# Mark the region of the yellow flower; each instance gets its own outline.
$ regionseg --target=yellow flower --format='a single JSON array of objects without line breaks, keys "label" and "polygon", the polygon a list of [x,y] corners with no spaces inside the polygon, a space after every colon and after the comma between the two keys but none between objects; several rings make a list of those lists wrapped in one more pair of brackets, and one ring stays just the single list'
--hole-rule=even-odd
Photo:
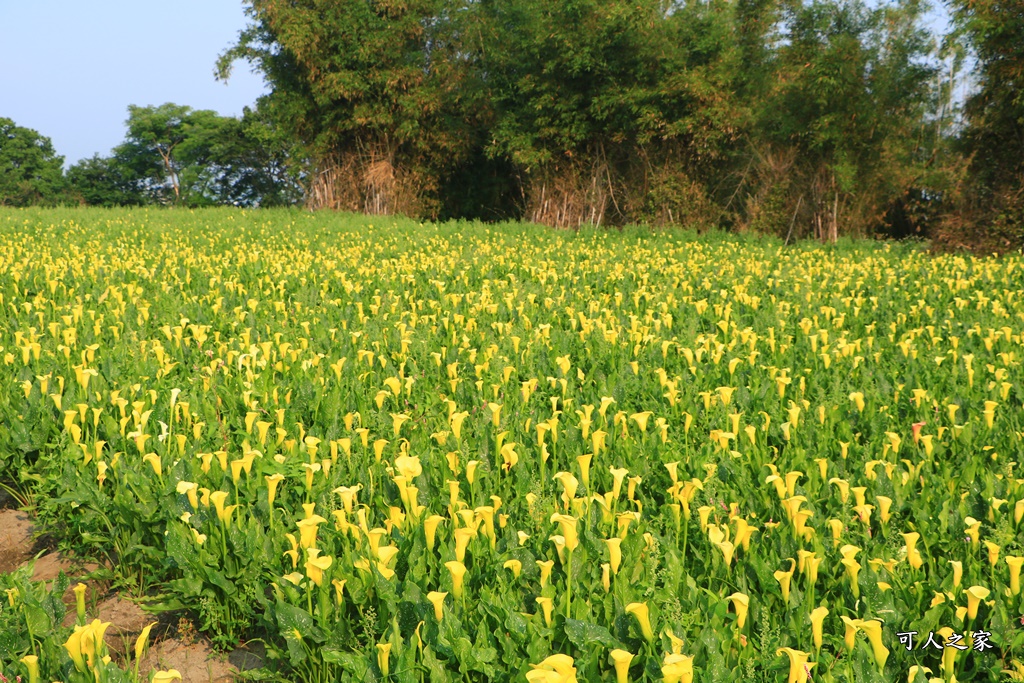
[{"label": "yellow flower", "polygon": [[284,480],[284,476],[278,472],[272,475],[268,475],[264,477],[267,484],[268,494],[268,506],[272,507],[276,499],[276,493],[278,485]]},{"label": "yellow flower", "polygon": [[810,620],[812,624],[812,632],[815,649],[820,650],[822,645],[823,633],[823,622],[829,611],[825,606],[819,606],[810,612]]},{"label": "yellow flower", "polygon": [[156,621],[145,626],[135,642],[134,651],[136,662],[142,661],[141,660],[148,642],[149,636],[152,628],[156,623]]},{"label": "yellow flower", "polygon": [[810,677],[810,670],[816,664],[809,662],[809,653],[787,647],[777,649],[777,657],[783,653],[787,654],[789,658],[790,664],[788,683],[805,683]]},{"label": "yellow flower", "polygon": [[997,565],[1000,551],[1001,550],[1000,546],[990,541],[984,541],[988,552],[988,559],[990,566],[994,567]]},{"label": "yellow flower", "polygon": [[392,647],[392,643],[376,644],[377,654],[377,662],[381,673],[385,678],[389,676],[390,668],[389,658]]},{"label": "yellow flower", "polygon": [[154,453],[149,453],[143,456],[142,461],[150,464],[154,472],[158,477],[162,477],[162,465],[160,456]]},{"label": "yellow flower", "polygon": [[316,548],[311,548],[307,551],[313,556],[306,561],[305,568],[307,577],[318,587],[322,585],[323,577],[323,572],[330,568],[334,562],[331,556],[318,557],[317,554],[312,552]]},{"label": "yellow flower", "polygon": [[76,599],[76,606],[77,616],[80,622],[84,623],[86,618],[86,611],[85,594],[88,587],[83,583],[79,583],[73,588]]},{"label": "yellow flower", "polygon": [[962,562],[958,561],[949,561],[949,563],[953,568],[953,583],[952,581],[953,588],[957,588],[961,585],[962,577],[963,573]]},{"label": "yellow flower", "polygon": [[197,493],[198,487],[195,483],[184,481],[179,481],[176,486],[176,492],[180,495],[185,494],[193,510],[198,510],[199,504]]},{"label": "yellow flower", "polygon": [[889,650],[883,645],[882,623],[877,620],[855,620],[856,626],[866,634],[871,645],[875,660],[880,672],[884,669],[885,663],[889,655]]},{"label": "yellow flower", "polygon": [[552,560],[543,561],[537,560],[536,563],[539,568],[540,572],[539,580],[542,591],[547,585],[555,562]]},{"label": "yellow flower", "polygon": [[152,683],[171,683],[176,680],[182,680],[181,674],[175,669],[171,669],[167,671],[160,671],[156,672],[151,682]]},{"label": "yellow flower", "polygon": [[218,519],[224,523],[226,516],[225,508],[224,504],[229,495],[227,492],[219,491],[220,490],[210,493],[209,498],[210,502],[214,505]]},{"label": "yellow flower", "polygon": [[609,553],[609,563],[613,574],[617,574],[620,566],[622,558],[621,545],[622,539],[616,537],[606,540],[603,542],[607,545]]},{"label": "yellow flower", "polygon": [[791,583],[792,577],[796,567],[796,561],[790,558],[791,568],[787,571],[778,570],[774,572],[774,576],[780,585],[783,601],[788,605],[789,600]]},{"label": "yellow flower", "polygon": [[901,534],[904,538],[907,550],[907,559],[912,568],[919,569],[923,564],[922,556],[915,546],[920,537],[920,533],[914,532]]},{"label": "yellow flower", "polygon": [[737,629],[741,630],[745,624],[749,606],[749,597],[742,593],[736,592],[726,598],[732,602],[732,604],[737,615],[737,619],[736,623]]},{"label": "yellow flower", "polygon": [[856,560],[851,557],[842,558],[842,563],[846,568],[847,575],[850,581],[851,589],[854,598],[859,598],[858,572],[862,567]]},{"label": "yellow flower", "polygon": [[971,541],[973,550],[977,550],[980,543],[980,532],[981,522],[971,517],[966,517],[964,521],[966,528],[967,526],[966,532]]},{"label": "yellow flower", "polygon": [[536,603],[541,607],[545,624],[546,626],[550,627],[552,622],[553,610],[553,603],[552,598],[540,596],[535,599]]},{"label": "yellow flower", "polygon": [[1012,556],[1007,556],[1003,559],[1009,567],[1010,581],[1010,593],[1015,596],[1019,594],[1021,589],[1020,582],[1020,577],[1022,566],[1024,566],[1024,557]]},{"label": "yellow flower", "polygon": [[451,574],[453,586],[453,593],[456,600],[461,600],[463,593],[464,578],[467,570],[464,564],[458,561],[449,561],[444,564]]},{"label": "yellow flower", "polygon": [[[956,655],[958,650],[952,647],[944,647],[940,666],[945,678],[951,681],[956,680],[953,676]],[[937,633],[943,637],[944,642],[948,643],[951,635],[955,632],[949,626],[938,629]]]},{"label": "yellow flower", "polygon": [[347,579],[340,580],[338,579],[333,579],[331,583],[335,590],[335,596],[336,604],[340,606],[344,600],[344,591]]},{"label": "yellow flower", "polygon": [[654,640],[654,636],[649,617],[649,610],[646,603],[638,603],[634,602],[629,604],[625,607],[625,613],[634,615],[639,625],[644,638],[650,642]]},{"label": "yellow flower", "polygon": [[930,668],[917,665],[912,665],[909,669],[907,683],[915,683],[918,675],[918,672],[922,672],[926,674],[926,680],[927,678],[927,674],[931,674],[933,672]]},{"label": "yellow flower", "polygon": [[423,526],[428,553],[432,551],[435,543],[436,531],[438,525],[445,519],[438,515],[432,515],[424,519]]},{"label": "yellow flower", "polygon": [[577,683],[573,657],[562,654],[556,654],[548,657],[539,664],[535,665],[531,664],[532,670],[524,674],[530,683]]},{"label": "yellow flower", "polygon": [[443,617],[443,609],[444,601],[448,594],[447,592],[430,591],[427,595],[427,599],[433,606],[435,618],[439,623]]},{"label": "yellow flower", "polygon": [[846,616],[840,616],[845,625],[844,642],[849,652],[852,651],[856,644],[856,634],[858,630],[856,621]]},{"label": "yellow flower", "polygon": [[990,590],[981,586],[976,585],[967,589],[966,592],[968,599],[968,605],[967,614],[968,618],[972,620],[977,617],[978,609],[981,601],[985,600],[990,594]]},{"label": "yellow flower", "polygon": [[666,654],[662,667],[662,672],[664,683],[692,683],[693,677],[693,657],[676,653]]},{"label": "yellow flower", "polygon": [[577,518],[568,515],[554,514],[550,519],[551,522],[557,522],[560,526],[564,540],[565,547],[571,554],[579,544],[579,540],[577,530]]},{"label": "yellow flower", "polygon": [[890,518],[890,510],[892,503],[892,499],[884,496],[876,496],[876,501],[878,502],[878,506],[880,519],[883,524],[888,522]]},{"label": "yellow flower", "polygon": [[295,523],[300,533],[299,546],[304,549],[314,548],[316,546],[318,526],[328,521],[321,516],[314,514]]},{"label": "yellow flower", "polygon": [[634,655],[622,649],[614,649],[609,653],[612,660],[616,675],[616,683],[629,683],[628,671]]},{"label": "yellow flower", "polygon": [[567,508],[575,496],[579,483],[577,479],[571,473],[562,471],[555,474],[552,479],[559,482],[563,489],[562,498]]},{"label": "yellow flower", "polygon": [[38,683],[39,675],[38,657],[35,655],[27,655],[22,658],[19,661],[25,665],[29,674],[29,683]]}]

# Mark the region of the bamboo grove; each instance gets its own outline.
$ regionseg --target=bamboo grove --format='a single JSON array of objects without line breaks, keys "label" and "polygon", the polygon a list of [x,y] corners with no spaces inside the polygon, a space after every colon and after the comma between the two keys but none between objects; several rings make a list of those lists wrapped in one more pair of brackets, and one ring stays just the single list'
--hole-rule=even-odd
[{"label": "bamboo grove", "polygon": [[[842,235],[936,236],[943,245],[1017,248],[1024,139],[1018,83],[1024,61],[1020,3],[998,0],[949,3],[955,21],[950,36],[934,35],[925,29],[929,7],[919,0],[680,0],[603,1],[589,0],[378,0],[367,2],[253,0],[246,3],[252,24],[221,60],[221,75],[227,77],[234,59],[248,60],[272,87],[261,105],[302,151],[308,206],[426,217],[520,218],[553,226],[649,224],[703,226],[830,240]],[[954,93],[973,83],[966,103]]]}]

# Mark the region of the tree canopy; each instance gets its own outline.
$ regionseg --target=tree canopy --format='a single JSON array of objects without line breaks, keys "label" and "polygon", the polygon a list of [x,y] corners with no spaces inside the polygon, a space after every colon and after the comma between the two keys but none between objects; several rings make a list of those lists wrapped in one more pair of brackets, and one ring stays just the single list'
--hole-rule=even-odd
[{"label": "tree canopy", "polygon": [[51,140],[34,130],[16,125],[11,119],[0,117],[0,206],[26,206],[36,204],[52,204],[61,201],[64,189],[63,166],[64,159],[55,152]]},{"label": "tree canopy", "polygon": [[[125,140],[108,156],[82,160],[63,176],[49,140],[0,118],[0,203],[19,204],[73,200],[102,205],[132,204],[269,206],[286,204],[423,217],[521,218],[558,227],[639,223],[702,226],[832,240],[841,235],[932,236],[947,246],[981,245],[1001,250],[1024,244],[1024,7],[1018,0],[948,0],[955,26],[949,36],[933,36],[925,27],[925,0],[244,0],[249,24],[216,64],[219,77],[228,78],[236,60],[246,61],[265,78],[270,92],[238,118],[176,104],[129,107]],[[970,85],[966,102],[952,95]]]}]

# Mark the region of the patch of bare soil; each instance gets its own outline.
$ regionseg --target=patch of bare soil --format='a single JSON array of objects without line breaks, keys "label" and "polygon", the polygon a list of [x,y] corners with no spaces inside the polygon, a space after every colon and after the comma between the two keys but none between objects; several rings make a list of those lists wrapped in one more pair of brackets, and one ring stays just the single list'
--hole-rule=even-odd
[{"label": "patch of bare soil", "polygon": [[155,644],[143,660],[140,672],[175,669],[182,675],[182,683],[233,683],[235,668],[227,661],[226,657],[214,653],[208,643],[198,642],[188,644],[179,640],[171,639]]},{"label": "patch of bare soil", "polygon": [[8,573],[16,569],[32,557],[32,550],[35,542],[32,537],[33,526],[28,515],[17,510],[7,509],[0,511],[0,573]]},{"label": "patch of bare soil", "polygon": [[[119,596],[113,595],[100,602],[95,608],[88,607],[88,619],[97,618],[110,624],[106,633],[106,643],[111,651],[122,656],[131,652],[136,640],[146,625],[156,622],[152,616],[148,615],[134,603]],[[66,613],[63,623],[65,627],[74,626],[77,616],[73,608]]]}]

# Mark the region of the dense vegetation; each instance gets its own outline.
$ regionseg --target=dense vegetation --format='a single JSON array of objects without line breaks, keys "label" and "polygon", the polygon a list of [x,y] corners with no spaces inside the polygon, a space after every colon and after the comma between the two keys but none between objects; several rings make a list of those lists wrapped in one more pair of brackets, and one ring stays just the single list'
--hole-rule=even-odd
[{"label": "dense vegetation", "polygon": [[[85,160],[71,168],[64,183],[51,183],[30,166],[0,167],[0,204],[73,201],[99,205],[150,204],[269,206],[302,202],[309,207],[424,217],[521,218],[553,226],[675,224],[833,240],[840,235],[937,236],[942,244],[1004,250],[1024,245],[1024,11],[1019,0],[947,0],[955,22],[949,36],[933,36],[923,28],[928,5],[922,0],[508,0],[248,0],[249,26],[218,63],[225,79],[238,59],[245,60],[265,77],[271,92],[240,120],[174,105],[131,108],[126,140],[110,157]],[[967,83],[970,97],[953,97]]]},{"label": "dense vegetation", "polygon": [[[108,566],[117,585],[155,612],[184,609],[220,648],[260,637],[270,654],[259,680],[544,683],[781,681],[884,682],[1024,680],[1021,569],[1024,565],[1021,362],[1024,260],[924,255],[916,246],[862,241],[782,247],[781,240],[684,232],[552,231],[518,225],[430,224],[309,212],[207,209],[191,211],[0,210],[0,481],[28,506],[51,541]],[[129,683],[134,655],[103,660],[103,624],[83,607],[75,628],[63,625],[62,584],[48,594],[21,574],[0,577],[0,675],[70,683]]]}]

